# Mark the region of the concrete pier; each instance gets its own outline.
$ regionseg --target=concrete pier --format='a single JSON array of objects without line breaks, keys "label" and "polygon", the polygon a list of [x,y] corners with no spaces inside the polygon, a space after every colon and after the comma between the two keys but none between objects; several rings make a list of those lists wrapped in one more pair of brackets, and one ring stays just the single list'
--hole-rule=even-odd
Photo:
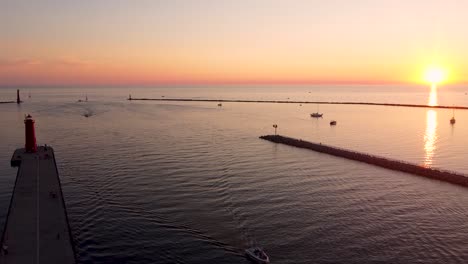
[{"label": "concrete pier", "polygon": [[16,101],[0,101],[0,104],[4,104],[15,103],[19,104],[23,102],[22,100],[21,102],[20,96],[20,92],[18,88],[17,90],[17,96]]},{"label": "concrete pier", "polygon": [[331,102],[319,101],[304,101],[282,100],[253,100],[231,99],[201,99],[179,98],[133,98],[130,96],[126,100],[137,101],[167,101],[190,102],[214,102],[218,103],[223,102],[248,103],[267,103],[290,104],[319,104],[342,105],[358,105],[381,106],[403,107],[424,108],[450,109],[468,110],[468,107],[464,106],[449,106],[437,105],[437,106],[418,104],[407,104],[385,103],[359,102],[329,101]]},{"label": "concrete pier", "polygon": [[2,237],[2,248],[0,256],[0,263],[75,263],[75,253],[60,182],[53,149],[49,147],[39,146],[36,153],[29,153],[22,149],[16,150],[11,160],[11,166],[19,166],[7,218]]},{"label": "concrete pier", "polygon": [[279,143],[296,147],[308,149],[323,153],[358,161],[389,169],[408,173],[434,179],[468,187],[468,176],[459,173],[442,170],[434,168],[426,167],[387,158],[367,154],[330,146],[319,143],[315,143],[278,135],[267,135],[259,137],[261,138],[275,143]]}]

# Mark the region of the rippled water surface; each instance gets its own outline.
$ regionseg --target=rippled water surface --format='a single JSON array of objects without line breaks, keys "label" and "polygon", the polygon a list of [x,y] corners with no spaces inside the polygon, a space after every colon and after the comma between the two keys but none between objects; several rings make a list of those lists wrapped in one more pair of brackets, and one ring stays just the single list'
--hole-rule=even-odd
[{"label": "rippled water surface", "polygon": [[[437,181],[392,171],[307,150],[274,144],[258,139],[259,135],[275,133],[271,124],[278,124],[278,133],[285,135],[468,174],[468,111],[455,111],[457,123],[451,127],[449,120],[453,114],[451,110],[349,105],[321,105],[319,111],[324,113],[324,119],[311,119],[309,113],[317,111],[317,105],[225,103],[219,108],[216,103],[202,103],[125,101],[129,93],[134,97],[173,97],[225,99],[298,99],[332,101],[360,101],[426,104],[430,98],[429,88],[411,87],[299,87],[217,87],[147,88],[143,89],[117,88],[76,89],[39,88],[23,91],[24,105],[0,104],[2,127],[0,131],[0,219],[3,226],[17,170],[8,166],[13,150],[24,145],[23,115],[30,112],[36,120],[38,143],[53,145],[55,151],[71,226],[77,248],[79,263],[248,263],[242,251],[253,244],[263,247],[274,263],[468,263],[468,207],[468,189]],[[468,98],[463,87],[451,89],[440,88],[437,94],[438,104],[468,106]],[[0,101],[14,96],[15,89],[0,90]],[[331,128],[328,122],[333,119],[338,121],[337,126]],[[79,103],[86,93],[89,102]]]}]

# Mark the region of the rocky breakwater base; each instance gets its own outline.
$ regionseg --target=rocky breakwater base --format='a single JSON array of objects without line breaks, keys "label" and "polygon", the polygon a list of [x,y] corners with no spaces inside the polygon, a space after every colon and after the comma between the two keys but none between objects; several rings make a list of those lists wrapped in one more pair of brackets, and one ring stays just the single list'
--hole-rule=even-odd
[{"label": "rocky breakwater base", "polygon": [[468,176],[459,173],[442,170],[434,168],[426,167],[401,161],[391,159],[354,151],[344,149],[326,145],[319,143],[315,143],[293,138],[277,135],[266,135],[264,136],[260,136],[261,139],[267,140],[275,143],[279,143],[300,148],[308,149],[323,153],[366,163],[385,168],[421,176],[446,182],[463,186],[468,187]]},{"label": "rocky breakwater base", "polygon": [[132,98],[130,95],[126,100],[133,101],[159,101],[182,102],[215,102],[219,103],[223,102],[228,103],[265,103],[288,104],[318,104],[341,105],[359,105],[378,106],[401,107],[425,108],[442,109],[449,109],[468,110],[468,107],[464,106],[448,106],[440,105],[432,106],[434,105],[414,104],[408,104],[386,103],[359,102],[329,101],[331,102],[321,101],[309,101],[285,100],[253,100],[231,99],[204,99],[182,98]]}]

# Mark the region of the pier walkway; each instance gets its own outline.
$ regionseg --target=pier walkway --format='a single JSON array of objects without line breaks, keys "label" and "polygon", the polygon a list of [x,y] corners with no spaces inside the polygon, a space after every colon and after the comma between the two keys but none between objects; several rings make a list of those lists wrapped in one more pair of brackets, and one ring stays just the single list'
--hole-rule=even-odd
[{"label": "pier walkway", "polygon": [[26,153],[24,148],[16,150],[11,161],[11,166],[19,166],[16,180],[2,237],[2,252],[0,256],[0,263],[14,263],[18,264],[27,263],[59,263],[64,264],[75,263],[75,255],[63,197],[53,149],[49,147],[38,147],[36,153]]},{"label": "pier walkway", "polygon": [[295,147],[309,149],[315,151],[332,155],[362,162],[389,169],[408,173],[434,179],[468,187],[468,176],[454,172],[447,171],[434,168],[426,167],[387,158],[367,154],[326,145],[319,143],[315,143],[278,135],[268,135],[259,137],[262,139]]}]

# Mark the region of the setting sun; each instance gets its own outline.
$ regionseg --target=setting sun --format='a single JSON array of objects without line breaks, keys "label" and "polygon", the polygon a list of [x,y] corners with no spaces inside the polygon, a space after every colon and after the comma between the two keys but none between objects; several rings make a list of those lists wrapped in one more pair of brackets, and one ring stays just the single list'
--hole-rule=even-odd
[{"label": "setting sun", "polygon": [[443,69],[441,67],[435,66],[431,66],[426,69],[424,73],[424,80],[432,84],[437,84],[442,82],[446,80],[447,78],[447,72]]}]

